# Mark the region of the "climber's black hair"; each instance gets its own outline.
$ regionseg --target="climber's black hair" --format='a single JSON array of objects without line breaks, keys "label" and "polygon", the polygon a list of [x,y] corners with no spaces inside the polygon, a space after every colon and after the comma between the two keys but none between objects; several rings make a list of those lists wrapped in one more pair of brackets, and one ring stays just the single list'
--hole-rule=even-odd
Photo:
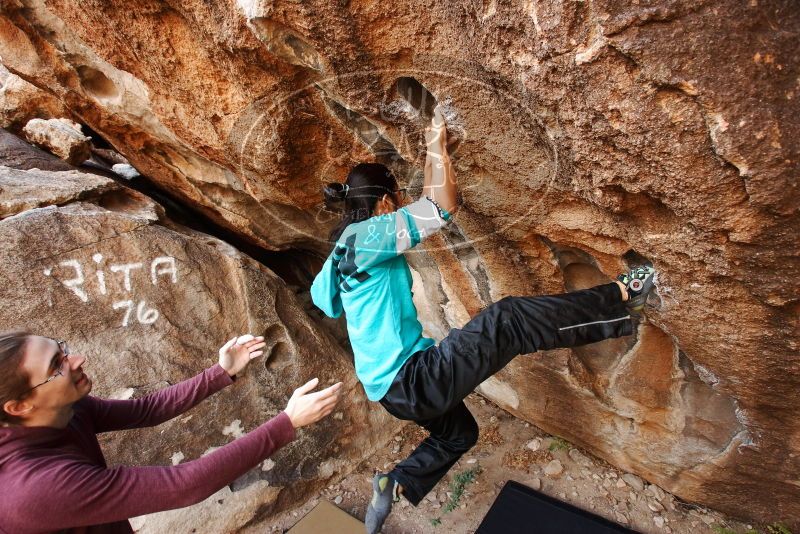
[{"label": "climber's black hair", "polygon": [[350,172],[344,184],[340,183],[328,183],[323,188],[326,205],[333,208],[337,204],[344,202],[342,219],[331,232],[330,240],[335,243],[349,224],[363,221],[371,217],[376,204],[385,194],[394,195],[398,188],[397,181],[393,174],[385,165],[377,163],[362,163],[355,166]]}]

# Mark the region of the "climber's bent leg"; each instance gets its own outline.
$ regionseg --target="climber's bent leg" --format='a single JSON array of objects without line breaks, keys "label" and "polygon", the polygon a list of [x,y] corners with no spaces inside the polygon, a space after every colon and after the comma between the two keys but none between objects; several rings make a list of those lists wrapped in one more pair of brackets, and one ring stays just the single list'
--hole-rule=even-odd
[{"label": "climber's bent leg", "polygon": [[[478,424],[462,401],[444,415],[428,420],[415,422],[430,432],[429,436],[412,452],[410,456],[397,465],[388,475],[397,482],[403,487],[403,497],[416,506],[447,472],[464,453],[474,446],[478,438]],[[382,404],[392,413],[390,402],[385,403],[382,399]]]},{"label": "climber's bent leg", "polygon": [[395,409],[404,413],[403,419],[419,420],[432,419],[448,411],[459,403],[482,382],[503,368],[517,355],[558,348],[573,347],[633,334],[633,323],[624,303],[619,286],[615,282],[583,290],[559,295],[531,297],[507,297],[489,306],[473,318],[461,329],[452,329],[439,345],[414,354],[398,372],[387,394]]}]

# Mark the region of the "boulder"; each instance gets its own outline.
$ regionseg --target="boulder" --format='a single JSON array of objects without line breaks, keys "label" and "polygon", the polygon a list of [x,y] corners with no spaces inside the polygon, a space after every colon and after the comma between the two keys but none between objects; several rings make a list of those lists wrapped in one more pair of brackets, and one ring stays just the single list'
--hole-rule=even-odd
[{"label": "boulder", "polygon": [[0,129],[0,166],[26,170],[31,169],[37,169],[49,171],[62,171],[75,170],[74,166],[57,157],[34,146],[4,129]]},{"label": "boulder", "polygon": [[418,193],[423,159],[422,127],[434,100],[445,105],[463,203],[450,229],[410,256],[418,305],[427,331],[438,338],[493,301],[507,295],[559,292],[605,282],[629,266],[649,261],[659,270],[659,294],[634,337],[581,348],[520,357],[480,389],[510,412],[682,498],[762,522],[785,520],[800,529],[800,407],[791,393],[800,389],[798,315],[800,227],[797,169],[800,133],[796,30],[800,13],[791,2],[567,2],[443,2],[424,7],[408,0],[390,3],[314,4],[314,9],[298,10],[293,2],[152,2],[143,7],[115,0],[87,9],[74,3],[21,0],[0,9],[0,53],[8,69],[58,98],[164,191],[249,243],[274,251],[300,249],[324,256],[331,248],[323,239],[337,216],[321,209],[320,183],[342,179],[355,161],[385,161],[414,193]]},{"label": "boulder", "polygon": [[31,119],[22,130],[28,141],[40,147],[45,149],[73,165],[79,165],[91,156],[91,138],[83,135],[80,125],[69,120],[63,119]]},{"label": "boulder", "polygon": [[84,173],[76,170],[56,172],[38,170],[18,170],[7,167],[0,167],[0,220],[34,208],[67,204],[78,199],[85,200],[96,198],[102,198],[113,192],[119,191],[119,187],[112,181],[100,176]]},{"label": "boulder", "polygon": [[[300,431],[298,439],[273,456],[270,470],[259,466],[232,487],[243,492],[240,496],[227,489],[193,508],[136,520],[156,532],[179,520],[183,529],[230,531],[245,524],[256,524],[306,499],[351,470],[396,433],[400,423],[367,401],[354,375],[347,353],[328,335],[316,328],[284,282],[268,269],[218,239],[174,225],[164,218],[160,207],[146,197],[101,177],[74,172],[23,171],[3,168],[0,177],[4,195],[12,199],[30,198],[0,222],[0,323],[3,329],[22,328],[69,341],[71,347],[88,357],[86,368],[95,381],[93,394],[113,398],[135,398],[189,377],[218,361],[217,349],[234,335],[248,333],[266,337],[265,354],[254,361],[236,383],[189,412],[157,428],[119,432],[103,436],[102,445],[110,464],[170,465],[198,457],[212,448],[221,446],[281,412],[294,388],[317,376],[324,386],[343,380],[345,392],[334,416]],[[209,517],[218,516],[220,499],[229,503],[225,515],[207,523]]]},{"label": "boulder", "polygon": [[0,128],[5,128],[19,134],[23,127],[33,118],[47,119],[72,116],[69,110],[51,93],[41,89],[10,72],[0,63]]}]

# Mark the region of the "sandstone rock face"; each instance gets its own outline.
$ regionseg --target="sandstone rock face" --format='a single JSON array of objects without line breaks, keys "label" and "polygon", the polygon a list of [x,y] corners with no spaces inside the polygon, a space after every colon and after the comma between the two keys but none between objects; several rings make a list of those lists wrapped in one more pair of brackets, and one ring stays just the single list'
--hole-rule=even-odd
[{"label": "sandstone rock face", "polygon": [[51,171],[64,171],[75,170],[75,167],[55,156],[31,145],[20,138],[10,133],[4,129],[0,129],[0,166],[24,170],[37,169]]},{"label": "sandstone rock face", "polygon": [[91,156],[91,142],[90,138],[82,134],[80,125],[66,119],[32,119],[23,127],[23,132],[27,140],[36,145],[49,151],[73,165],[79,165]]},{"label": "sandstone rock face", "polygon": [[20,132],[25,125],[33,118],[47,119],[71,116],[70,112],[49,92],[40,89],[8,71],[4,66],[0,65],[0,128],[6,128],[15,132]]},{"label": "sandstone rock face", "polygon": [[151,2],[142,7],[120,2],[14,0],[0,11],[0,55],[10,71],[54,95],[161,187],[221,225],[265,249],[329,251],[323,239],[332,217],[320,209],[319,184],[341,178],[356,161],[377,160],[391,165],[406,186],[418,187],[423,154],[421,127],[434,99],[445,104],[464,203],[450,230],[411,256],[417,303],[429,332],[439,337],[489,303],[508,294],[556,292],[603,282],[628,265],[651,260],[659,271],[659,298],[634,338],[521,358],[481,387],[483,393],[511,411],[688,500],[758,520],[796,522],[800,514],[800,358],[798,351],[798,172],[800,127],[797,38],[800,14],[792,2],[651,2],[641,6],[615,2],[450,2],[422,7],[414,2],[332,4],[321,2]]},{"label": "sandstone rock face", "polygon": [[[180,520],[182,529],[229,531],[248,523],[254,524],[304,499],[351,469],[393,434],[399,423],[366,401],[354,376],[347,354],[333,339],[314,326],[284,283],[267,269],[216,238],[170,225],[157,204],[104,178],[76,172],[25,171],[0,168],[3,207],[0,223],[0,323],[4,329],[22,328],[64,339],[88,357],[87,371],[95,380],[94,395],[123,399],[137,397],[194,375],[217,361],[217,349],[234,335],[249,332],[266,337],[266,350],[234,384],[182,416],[155,429],[120,432],[104,436],[103,445],[110,464],[173,464],[190,460],[249,431],[283,409],[293,389],[317,375],[323,385],[342,380],[347,391],[334,416],[300,431],[299,438],[234,485],[244,493],[231,497],[229,489],[190,509],[136,519],[148,531],[164,531],[164,527]],[[229,505],[220,510],[219,499],[226,499]],[[7,209],[6,197],[18,200]]]},{"label": "sandstone rock face", "polygon": [[119,189],[114,183],[106,178],[90,175],[77,171],[68,171],[55,173],[36,169],[27,171],[20,171],[5,167],[0,167],[0,219],[14,215],[30,209],[47,206],[65,204],[78,199],[84,199],[94,197],[101,197],[110,192]]}]

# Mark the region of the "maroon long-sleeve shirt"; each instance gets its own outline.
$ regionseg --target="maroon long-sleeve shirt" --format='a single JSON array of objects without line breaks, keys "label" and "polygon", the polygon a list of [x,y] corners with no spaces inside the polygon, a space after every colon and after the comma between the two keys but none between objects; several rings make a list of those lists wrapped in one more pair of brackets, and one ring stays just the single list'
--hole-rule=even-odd
[{"label": "maroon long-sleeve shirt", "polygon": [[127,518],[191,505],[201,501],[253,468],[295,437],[295,431],[288,416],[283,412],[248,434],[201,458],[171,467],[108,467],[95,434],[109,431],[158,425],[186,411],[233,381],[219,365],[215,365],[195,377],[136,400],[106,400],[88,396],[74,405],[74,415],[66,428],[12,426],[0,428],[0,532],[7,534],[23,534],[68,530],[72,532],[111,533],[132,532]]}]

